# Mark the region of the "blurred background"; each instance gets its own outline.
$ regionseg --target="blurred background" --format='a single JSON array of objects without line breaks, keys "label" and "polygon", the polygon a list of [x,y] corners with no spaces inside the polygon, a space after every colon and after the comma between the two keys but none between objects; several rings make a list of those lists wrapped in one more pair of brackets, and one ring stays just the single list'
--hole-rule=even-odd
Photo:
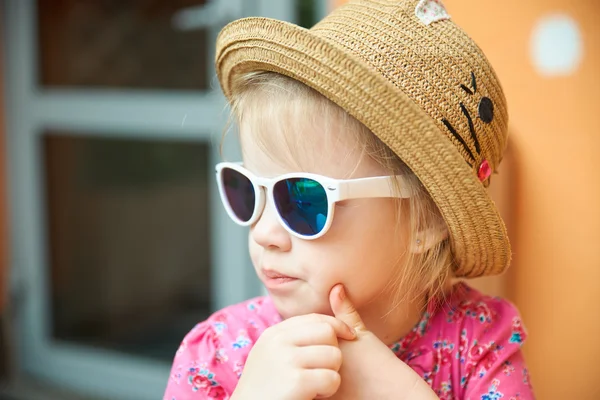
[{"label": "blurred background", "polygon": [[[185,334],[212,311],[261,293],[247,256],[245,232],[229,221],[222,210],[213,177],[213,166],[219,157],[219,140],[228,115],[213,70],[215,36],[224,24],[240,17],[261,15],[310,26],[343,0],[0,0],[0,399],[138,400],[162,398],[174,352]],[[514,248],[514,263],[504,276],[477,280],[473,284],[490,294],[503,295],[519,306],[530,334],[524,349],[539,399],[600,399],[600,341],[600,182],[597,159],[600,140],[600,3],[596,0],[444,0],[451,15],[482,47],[501,78],[509,103],[511,140],[503,164],[490,189],[507,223]],[[229,158],[236,158],[237,148],[228,145]]]}]

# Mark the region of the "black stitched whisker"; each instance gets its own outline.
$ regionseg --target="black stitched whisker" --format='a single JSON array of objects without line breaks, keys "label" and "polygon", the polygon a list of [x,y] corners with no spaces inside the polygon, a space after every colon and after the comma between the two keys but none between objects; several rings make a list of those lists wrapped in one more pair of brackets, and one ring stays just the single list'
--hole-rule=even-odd
[{"label": "black stitched whisker", "polygon": [[442,121],[444,124],[453,135],[463,146],[470,156],[474,163],[476,159],[468,146],[461,136],[458,133],[447,119],[443,118]]},{"label": "black stitched whisker", "polygon": [[463,84],[460,85],[460,86],[464,91],[470,95],[473,95],[473,91]]},{"label": "black stitched whisker", "polygon": [[474,93],[478,92],[477,91],[477,85],[475,75],[472,71],[471,73],[471,79]]},{"label": "black stitched whisker", "polygon": [[479,155],[481,151],[480,147],[475,131],[474,125],[471,117],[466,107],[465,107],[463,103],[460,103],[460,106],[463,113],[467,118],[470,132],[473,140],[474,141],[476,150]]}]

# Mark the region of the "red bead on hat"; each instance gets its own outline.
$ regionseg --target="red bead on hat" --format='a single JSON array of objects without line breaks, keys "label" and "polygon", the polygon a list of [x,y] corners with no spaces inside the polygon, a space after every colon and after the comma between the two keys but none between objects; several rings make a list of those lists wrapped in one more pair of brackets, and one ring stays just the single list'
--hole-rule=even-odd
[{"label": "red bead on hat", "polygon": [[484,159],[481,164],[478,171],[478,176],[479,180],[483,182],[491,176],[492,171],[488,161]]}]

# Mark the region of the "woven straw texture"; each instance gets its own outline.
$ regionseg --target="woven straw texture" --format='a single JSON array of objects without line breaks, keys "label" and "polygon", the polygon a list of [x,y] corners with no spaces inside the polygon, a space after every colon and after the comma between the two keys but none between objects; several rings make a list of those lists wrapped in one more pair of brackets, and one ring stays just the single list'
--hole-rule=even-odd
[{"label": "woven straw texture", "polygon": [[230,97],[232,79],[237,74],[260,70],[277,72],[299,80],[318,91],[363,123],[401,158],[419,178],[438,206],[448,226],[456,267],[454,273],[459,277],[474,277],[502,273],[510,263],[511,251],[504,223],[486,190],[490,181],[489,172],[498,168],[507,140],[507,114],[505,98],[497,78],[483,53],[469,37],[449,19],[425,24],[414,14],[418,1],[351,0],[309,30],[284,22],[263,18],[248,18],[235,21],[224,27],[217,40],[216,69],[225,96]]}]

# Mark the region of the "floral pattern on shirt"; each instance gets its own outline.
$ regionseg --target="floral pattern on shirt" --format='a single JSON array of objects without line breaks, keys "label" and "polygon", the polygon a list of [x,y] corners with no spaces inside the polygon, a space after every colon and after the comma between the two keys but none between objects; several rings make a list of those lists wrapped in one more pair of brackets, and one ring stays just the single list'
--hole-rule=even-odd
[{"label": "floral pattern on shirt", "polygon": [[[485,296],[461,282],[456,285],[445,303],[429,308],[411,331],[402,339],[390,346],[392,351],[418,373],[434,390],[441,400],[512,400],[535,399],[520,348],[528,336],[516,308],[505,300]],[[227,400],[233,392],[242,373],[248,355],[253,345],[265,329],[282,320],[269,297],[259,297],[221,310],[193,328],[183,340],[176,354],[163,400],[208,399]]]}]

